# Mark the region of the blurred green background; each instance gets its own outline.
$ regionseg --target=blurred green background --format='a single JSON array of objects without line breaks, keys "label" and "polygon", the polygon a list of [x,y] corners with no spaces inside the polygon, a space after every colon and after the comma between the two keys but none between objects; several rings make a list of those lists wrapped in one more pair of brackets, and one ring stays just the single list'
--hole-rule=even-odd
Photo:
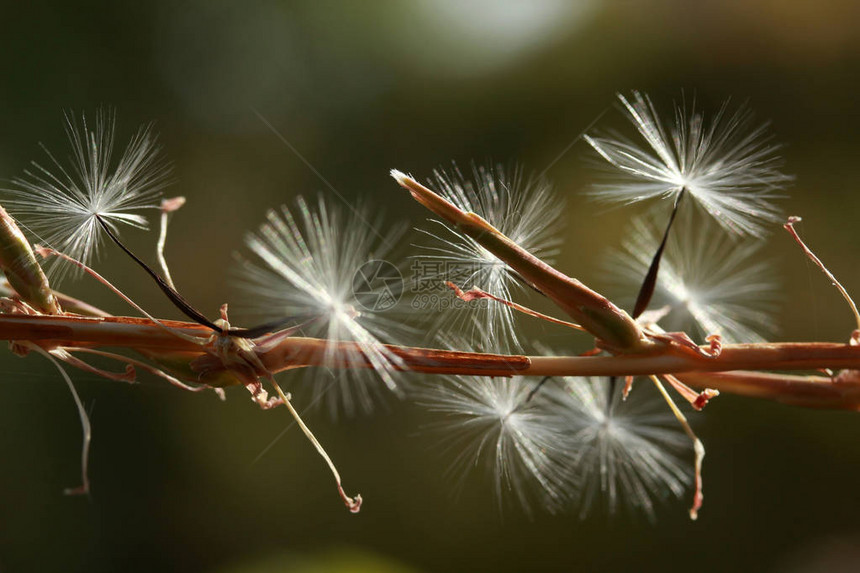
[{"label": "blurred green background", "polygon": [[[620,125],[613,94],[641,88],[664,107],[684,91],[712,111],[727,97],[749,102],[785,146],[786,169],[798,177],[783,207],[805,219],[800,231],[851,292],[860,293],[857,178],[860,153],[860,39],[856,1],[750,0],[745,2],[512,0],[380,2],[236,2],[195,0],[179,2],[4,2],[0,63],[0,178],[13,178],[42,155],[38,142],[65,156],[62,110],[93,111],[99,104],[117,107],[120,143],[141,123],[154,121],[176,176],[171,191],[190,200],[173,223],[167,254],[182,292],[212,316],[223,301],[236,302],[232,253],[270,207],[320,192],[337,201],[326,184],[260,120],[262,115],[331,185],[351,201],[366,197],[393,217],[419,224],[426,216],[387,176],[392,166],[426,179],[434,167],[455,161],[517,161],[552,178],[568,203],[561,268],[600,289],[598,265],[603,248],[619,244],[630,209],[605,210],[580,194],[593,178],[579,134],[603,112],[606,124]],[[298,432],[292,429],[258,460],[254,460],[289,423],[285,411],[260,412],[239,388],[223,404],[211,396],[185,394],[149,378],[132,387],[74,372],[74,378],[92,414],[91,499],[63,497],[63,487],[77,484],[80,431],[72,401],[56,371],[35,356],[22,360],[4,352],[0,377],[0,571],[199,571],[228,573],[282,571],[850,571],[860,562],[858,414],[811,411],[722,395],[696,421],[706,445],[705,504],[697,523],[686,519],[686,502],[660,508],[657,524],[629,517],[526,516],[514,506],[498,511],[489,483],[476,474],[456,499],[442,474],[449,461],[432,449],[435,438],[420,431],[429,418],[416,407],[394,401],[376,415],[331,423],[322,411],[309,420],[340,466],[348,491],[361,491],[367,503],[358,516],[343,510],[324,466]],[[784,281],[780,340],[846,340],[853,324],[843,301],[784,235],[776,231],[764,256],[772,257]],[[98,267],[143,306],[170,317],[176,315],[130,263],[109,248]],[[118,313],[128,312],[100,287],[85,280],[66,289]],[[152,249],[153,236],[128,234],[135,248]]]}]

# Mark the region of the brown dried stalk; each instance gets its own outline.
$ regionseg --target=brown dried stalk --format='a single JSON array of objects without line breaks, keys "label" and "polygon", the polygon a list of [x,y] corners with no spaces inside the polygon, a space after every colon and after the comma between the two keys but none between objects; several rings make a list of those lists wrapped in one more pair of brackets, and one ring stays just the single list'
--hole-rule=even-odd
[{"label": "brown dried stalk", "polygon": [[[797,371],[860,370],[860,346],[836,343],[802,342],[726,345],[715,359],[671,345],[649,355],[549,356],[502,355],[394,346],[387,347],[404,361],[404,368],[415,373],[496,376],[617,376],[659,374],[673,374],[690,386],[816,408],[860,409],[860,377],[842,376],[826,377],[765,373],[760,370]],[[0,315],[0,340],[32,342],[46,349],[61,347],[109,347],[129,349],[152,356],[168,355],[186,365],[207,354],[204,347],[176,337],[149,320],[129,317],[92,317],[29,315]],[[261,364],[272,373],[298,368],[325,365],[331,368],[372,368],[371,362],[357,362],[355,357],[362,353],[355,343],[303,337],[287,337],[257,353]],[[188,367],[184,380],[220,386],[242,383],[226,371],[211,371],[201,377]],[[171,328],[188,335],[205,336],[211,332],[204,327],[188,322],[162,321]],[[338,364],[337,355],[344,357]]]}]

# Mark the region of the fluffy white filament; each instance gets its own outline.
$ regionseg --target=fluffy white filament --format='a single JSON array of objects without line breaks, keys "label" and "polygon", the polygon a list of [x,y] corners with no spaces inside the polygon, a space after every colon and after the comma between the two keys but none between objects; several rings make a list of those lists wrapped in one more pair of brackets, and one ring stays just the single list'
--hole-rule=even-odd
[{"label": "fluffy white filament", "polygon": [[550,511],[564,510],[570,500],[571,486],[571,470],[575,453],[568,449],[563,406],[552,388],[527,402],[527,397],[538,381],[524,378],[452,377],[427,387],[419,400],[430,410],[444,414],[447,418],[436,425],[446,436],[443,448],[453,456],[451,474],[462,476],[477,465],[482,465],[490,475],[499,504],[512,499],[528,511],[536,505]]},{"label": "fluffy white filament", "polygon": [[[692,480],[692,460],[689,441],[662,400],[643,394],[651,388],[634,388],[627,400],[622,402],[622,380],[617,380],[613,386],[607,378],[565,378],[564,383],[570,395],[568,414],[569,440],[577,454],[575,465],[581,484],[578,506],[582,517],[602,506],[611,514],[623,506],[643,513],[652,520],[655,516],[656,502],[669,498],[680,498]],[[686,453],[691,459],[684,461],[680,456]]]},{"label": "fluffy white filament", "polygon": [[680,498],[692,481],[692,459],[690,443],[672,414],[648,386],[634,389],[627,401],[621,399],[623,380],[612,382],[606,378],[562,378],[549,380],[529,399],[539,380],[532,378],[498,378],[464,376],[429,382],[417,397],[424,406],[446,417],[435,424],[439,432],[445,432],[444,449],[453,456],[452,473],[462,475],[475,465],[484,465],[491,476],[499,502],[512,500],[528,510],[538,505],[551,512],[576,507],[582,517],[600,510],[614,513],[623,505],[654,519],[657,502],[669,498]]},{"label": "fluffy white filament", "polygon": [[754,125],[751,111],[742,107],[731,115],[726,103],[708,123],[694,107],[688,112],[683,105],[675,107],[674,120],[669,127],[659,116],[650,98],[638,92],[633,92],[632,97],[618,96],[627,117],[639,133],[638,141],[614,135],[589,135],[584,138],[598,154],[620,173],[620,180],[595,186],[592,194],[603,201],[628,203],[657,198],[673,198],[684,189],[725,228],[738,234],[761,236],[767,224],[780,221],[779,211],[772,202],[779,196],[779,191],[791,178],[780,172],[781,162],[766,130],[767,125]]},{"label": "fluffy white filament", "polygon": [[[396,309],[375,311],[358,305],[353,288],[356,272],[368,261],[386,258],[401,233],[378,234],[379,222],[370,217],[366,210],[354,210],[348,215],[339,209],[329,207],[321,198],[315,208],[299,197],[295,214],[286,207],[268,212],[266,221],[257,232],[247,235],[247,244],[258,259],[242,261],[241,285],[245,292],[244,306],[267,319],[295,316],[299,322],[306,321],[305,334],[324,338],[330,343],[326,349],[326,364],[369,361],[373,369],[334,370],[331,384],[319,379],[314,385],[314,392],[329,390],[329,405],[334,413],[341,406],[349,415],[359,408],[369,411],[380,378],[390,390],[396,390],[395,370],[403,361],[386,348],[382,341],[399,342],[406,330]],[[357,342],[358,350],[346,353],[337,345],[341,341]]]},{"label": "fluffy white filament", "polygon": [[[112,112],[98,111],[94,124],[88,124],[85,116],[66,115],[66,132],[72,149],[67,166],[45,148],[50,162],[47,167],[35,162],[24,176],[13,180],[13,188],[8,190],[6,203],[11,213],[37,235],[38,241],[88,265],[97,254],[105,235],[96,217],[101,218],[116,233],[121,224],[146,229],[148,223],[139,211],[158,208],[160,191],[168,184],[169,167],[160,157],[156,139],[149,126],[142,127],[131,139],[118,161],[113,162],[115,118]],[[69,267],[63,266],[56,271],[55,280],[59,280]]]},{"label": "fluffy white filament", "polygon": [[[555,234],[559,229],[563,203],[552,191],[551,185],[545,179],[534,177],[526,178],[521,170],[475,166],[470,179],[455,166],[451,171],[436,170],[431,186],[445,198],[464,211],[478,214],[512,240],[533,254],[551,264],[561,242]],[[452,281],[465,290],[476,287],[509,301],[526,285],[510,267],[470,237],[462,235],[444,221],[432,220],[438,227],[434,231],[422,231],[432,239],[418,258],[420,262],[436,263],[437,276],[421,277],[440,286],[436,292],[451,297],[444,286],[444,281]],[[513,311],[510,307],[488,300],[472,301],[464,307],[456,300],[449,312],[444,312],[438,322],[440,327],[449,332],[470,331],[472,342],[514,350],[520,348]]]},{"label": "fluffy white filament", "polygon": [[[757,242],[736,242],[701,215],[684,220],[669,239],[660,268],[652,308],[657,309],[664,307],[669,311],[659,322],[666,330],[689,330],[692,326],[702,341],[709,334],[720,334],[726,342],[742,343],[762,341],[776,330],[773,320],[778,301],[778,285],[774,282],[772,264],[764,258]],[[629,226],[621,249],[611,252],[605,259],[606,274],[619,290],[623,289],[632,300],[648,268],[661,237],[661,231],[645,219],[636,218]]]}]

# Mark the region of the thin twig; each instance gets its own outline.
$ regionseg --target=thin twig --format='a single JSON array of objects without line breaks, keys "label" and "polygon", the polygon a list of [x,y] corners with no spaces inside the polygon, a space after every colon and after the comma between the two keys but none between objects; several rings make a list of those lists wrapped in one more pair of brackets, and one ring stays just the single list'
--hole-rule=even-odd
[{"label": "thin twig", "polygon": [[134,366],[138,367],[154,375],[166,380],[171,384],[186,391],[195,392],[199,392],[214,389],[221,399],[224,400],[224,394],[222,389],[204,385],[196,386],[191,386],[184,383],[177,378],[168,374],[162,370],[144,362],[136,359],[114,353],[102,351],[96,349],[80,347],[66,347],[65,350],[72,352],[78,352],[101,356],[115,360]]},{"label": "thin twig", "polygon": [[58,370],[66,383],[71,393],[77,407],[82,428],[83,440],[81,454],[81,462],[82,484],[74,488],[67,488],[64,492],[68,495],[88,495],[90,490],[88,471],[89,448],[90,446],[92,435],[91,425],[85,408],[69,376],[59,363],[49,352],[34,344],[24,343],[27,347],[32,349],[46,357]]},{"label": "thin twig", "polygon": [[362,498],[360,493],[353,498],[347,495],[342,486],[342,481],[339,473],[330,457],[320,443],[292,405],[290,396],[284,393],[273,377],[270,377],[270,382],[296,422],[307,438],[327,464],[336,482],[338,493],[351,513],[359,513],[362,503]]},{"label": "thin twig", "polygon": [[649,376],[660,392],[687,435],[693,441],[695,456],[694,468],[695,474],[695,489],[693,501],[690,511],[690,519],[696,520],[703,501],[702,464],[705,454],[705,449],[702,443],[693,431],[684,415],[674,402],[656,375]]},{"label": "thin twig", "polygon": [[179,209],[185,202],[185,197],[174,197],[174,198],[162,200],[161,206],[160,229],[156,252],[158,261],[164,275],[164,279],[171,288],[176,288],[169,270],[164,254],[167,232],[169,214]]},{"label": "thin twig", "polygon": [[804,242],[794,228],[794,224],[800,222],[802,219],[796,216],[788,217],[788,221],[784,224],[784,228],[789,232],[802,249],[807,256],[827,277],[838,290],[849,305],[854,316],[858,331],[860,331],[860,313],[854,301],[847,291],[823,263]]},{"label": "thin twig", "polygon": [[469,291],[464,291],[451,281],[447,281],[446,285],[453,290],[456,296],[465,302],[485,298],[497,302],[529,316],[584,332],[587,330],[580,325],[567,321],[561,320],[539,312],[519,304],[491,294],[476,287],[472,287]]}]

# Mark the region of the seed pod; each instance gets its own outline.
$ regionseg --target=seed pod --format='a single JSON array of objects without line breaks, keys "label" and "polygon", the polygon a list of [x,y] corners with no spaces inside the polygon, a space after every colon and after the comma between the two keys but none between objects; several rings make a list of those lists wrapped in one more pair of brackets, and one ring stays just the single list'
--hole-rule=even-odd
[{"label": "seed pod", "polygon": [[60,310],[57,300],[53,293],[43,270],[37,261],[30,244],[17,225],[15,220],[0,206],[0,266],[11,286],[18,294],[22,300],[38,311],[48,314],[58,314]]}]

